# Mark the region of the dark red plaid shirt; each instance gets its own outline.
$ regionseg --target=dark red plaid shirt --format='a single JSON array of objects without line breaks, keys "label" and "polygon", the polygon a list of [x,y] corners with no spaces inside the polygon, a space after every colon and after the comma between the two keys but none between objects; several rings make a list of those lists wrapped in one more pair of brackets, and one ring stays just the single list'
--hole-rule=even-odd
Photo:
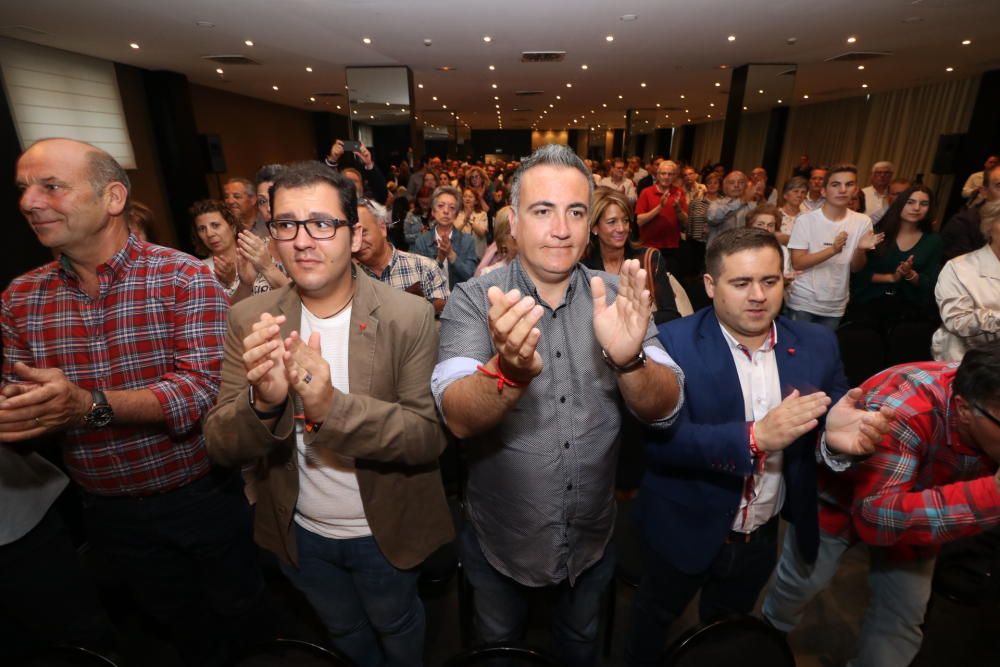
[{"label": "dark red plaid shirt", "polygon": [[3,377],[5,382],[18,381],[12,369],[17,360],[39,368],[60,368],[71,381],[88,390],[151,390],[160,402],[166,425],[114,425],[96,430],[80,427],[67,430],[63,457],[71,475],[86,491],[101,495],[150,495],[178,488],[204,476],[210,468],[199,421],[214,403],[218,391],[228,303],[225,294],[204,263],[178,251],[145,243],[130,235],[126,245],[98,270],[100,295],[93,300],[83,291],[68,262],[52,262],[15,279],[2,295]]},{"label": "dark red plaid shirt", "polygon": [[882,404],[896,408],[896,419],[873,455],[840,474],[823,469],[820,475],[820,527],[826,533],[889,548],[889,556],[897,561],[934,557],[942,544],[1000,525],[1000,496],[994,476],[998,465],[980,450],[961,441],[955,429],[952,384],[958,364],[927,362],[892,367],[863,383],[865,408],[875,412]]}]

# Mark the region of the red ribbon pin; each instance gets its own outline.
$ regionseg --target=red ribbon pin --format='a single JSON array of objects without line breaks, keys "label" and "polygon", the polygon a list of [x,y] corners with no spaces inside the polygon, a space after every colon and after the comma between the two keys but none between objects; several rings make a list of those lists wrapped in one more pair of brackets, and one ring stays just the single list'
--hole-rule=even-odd
[{"label": "red ribbon pin", "polygon": [[359,330],[362,332],[364,332],[367,326],[366,323],[362,323],[359,323]]},{"label": "red ribbon pin", "polygon": [[793,356],[797,353],[796,352],[795,348],[791,347],[787,349],[788,354]]}]

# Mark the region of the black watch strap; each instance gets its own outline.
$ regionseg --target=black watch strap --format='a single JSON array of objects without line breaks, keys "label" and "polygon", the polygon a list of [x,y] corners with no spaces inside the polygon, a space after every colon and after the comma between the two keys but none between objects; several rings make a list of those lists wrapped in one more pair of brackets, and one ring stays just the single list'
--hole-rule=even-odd
[{"label": "black watch strap", "polygon": [[279,405],[274,408],[265,411],[259,410],[255,407],[255,395],[254,388],[251,384],[249,387],[249,405],[259,419],[266,420],[276,418],[281,416],[285,408],[284,404]]},{"label": "black watch strap", "polygon": [[623,365],[616,364],[608,355],[606,351],[602,347],[602,356],[605,363],[617,373],[626,373],[635,370],[644,366],[647,358],[643,349],[641,349],[635,358]]}]

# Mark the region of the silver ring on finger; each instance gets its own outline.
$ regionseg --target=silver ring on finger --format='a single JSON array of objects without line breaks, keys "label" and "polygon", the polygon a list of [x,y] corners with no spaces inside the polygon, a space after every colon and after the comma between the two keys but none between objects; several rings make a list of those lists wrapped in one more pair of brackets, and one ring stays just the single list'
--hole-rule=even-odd
[{"label": "silver ring on finger", "polygon": [[303,378],[303,383],[308,384],[312,381],[313,377],[311,373],[307,371],[304,377]]},{"label": "silver ring on finger", "polygon": [[36,417],[33,418],[37,426],[41,426],[42,424],[40,418],[36,416]]}]

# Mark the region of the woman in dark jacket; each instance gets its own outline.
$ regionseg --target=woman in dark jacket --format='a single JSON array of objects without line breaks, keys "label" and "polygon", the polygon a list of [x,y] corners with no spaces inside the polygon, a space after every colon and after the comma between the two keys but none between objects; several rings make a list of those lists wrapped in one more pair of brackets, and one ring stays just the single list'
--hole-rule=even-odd
[{"label": "woman in dark jacket", "polygon": [[[654,301],[654,321],[658,324],[681,317],[665,262],[658,251],[640,246],[629,241],[635,225],[632,208],[624,194],[609,188],[599,187],[594,192],[591,208],[591,237],[588,252],[583,262],[589,268],[619,275],[623,262],[629,259],[638,259],[641,267],[647,269],[647,281]],[[652,281],[648,279],[648,273],[652,273]]]}]

